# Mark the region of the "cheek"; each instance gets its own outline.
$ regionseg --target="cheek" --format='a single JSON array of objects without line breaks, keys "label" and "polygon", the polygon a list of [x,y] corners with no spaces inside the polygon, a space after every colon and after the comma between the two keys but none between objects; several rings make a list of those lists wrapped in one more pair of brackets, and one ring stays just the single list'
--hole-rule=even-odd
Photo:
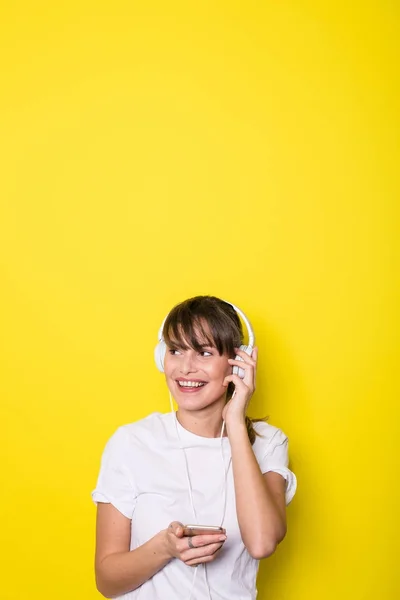
[{"label": "cheek", "polygon": [[232,374],[232,366],[228,363],[224,361],[223,363],[217,366],[214,370],[213,374],[213,378],[222,382],[225,378],[227,376],[231,374]]},{"label": "cheek", "polygon": [[170,376],[173,370],[173,365],[171,362],[171,355],[167,353],[165,356],[164,361],[164,373],[166,377]]}]

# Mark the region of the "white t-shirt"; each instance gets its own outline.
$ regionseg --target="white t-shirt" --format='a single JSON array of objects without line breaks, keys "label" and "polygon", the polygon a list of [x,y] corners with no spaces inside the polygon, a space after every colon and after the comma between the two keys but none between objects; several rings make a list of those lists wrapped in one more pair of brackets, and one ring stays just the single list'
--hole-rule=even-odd
[{"label": "white t-shirt", "polygon": [[[223,476],[220,438],[206,438],[191,433],[175,422],[173,413],[154,413],[140,421],[120,427],[107,443],[103,454],[97,486],[92,495],[94,502],[112,503],[123,515],[132,520],[130,549],[134,549],[143,544],[175,520],[186,524],[193,523],[194,519],[188,486],[185,459],[186,455],[192,491],[192,497],[199,525],[220,525],[224,511]],[[237,518],[232,467],[228,470],[226,493],[227,501],[223,525],[227,533],[227,539],[218,557],[213,562],[199,567],[192,596],[196,600],[209,600],[207,580],[212,600],[255,600],[257,593],[255,585],[259,562],[250,556],[241,539]],[[188,600],[192,587],[194,569],[178,559],[173,559],[159,572],[137,589],[120,597],[126,600]],[[262,472],[274,471],[279,473],[287,480],[286,503],[292,501],[296,488],[296,477],[288,468],[288,439],[281,430],[265,422],[256,422],[253,427],[263,436],[257,437],[252,447]],[[225,469],[229,466],[231,451],[228,436],[222,440]]]}]

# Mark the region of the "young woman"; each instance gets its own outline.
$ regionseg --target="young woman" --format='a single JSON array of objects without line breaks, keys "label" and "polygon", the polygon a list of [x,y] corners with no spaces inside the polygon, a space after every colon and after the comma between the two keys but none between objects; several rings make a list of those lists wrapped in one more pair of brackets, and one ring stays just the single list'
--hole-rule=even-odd
[{"label": "young woman", "polygon": [[[105,447],[97,486],[92,496],[97,505],[97,525],[95,571],[98,590],[107,598],[122,597],[126,600],[254,600],[257,594],[256,581],[259,560],[272,554],[286,534],[286,506],[295,494],[296,478],[288,468],[288,440],[282,431],[264,421],[252,421],[245,415],[255,387],[257,348],[243,346],[243,333],[238,311],[246,321],[251,342],[253,334],[245,316],[236,307],[215,297],[197,296],[174,307],[166,319],[160,332],[156,356],[159,369],[164,371],[167,385],[178,406],[177,412],[151,414],[146,418],[118,429]],[[219,531],[191,536],[185,528],[188,524],[222,527]]]}]

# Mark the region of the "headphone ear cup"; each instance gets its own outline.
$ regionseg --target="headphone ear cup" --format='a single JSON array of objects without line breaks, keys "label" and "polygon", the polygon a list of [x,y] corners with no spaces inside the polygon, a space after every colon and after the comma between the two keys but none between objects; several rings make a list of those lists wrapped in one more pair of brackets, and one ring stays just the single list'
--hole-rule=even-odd
[{"label": "headphone ear cup", "polygon": [[163,373],[164,371],[164,360],[166,352],[166,346],[165,342],[162,340],[156,345],[155,349],[154,354],[156,365],[159,371]]},{"label": "headphone ear cup", "polygon": [[[237,366],[233,366],[233,374],[237,375],[242,379],[244,379],[245,375],[245,370]],[[250,356],[251,356],[253,350],[252,346],[241,345],[239,349],[245,352]],[[238,354],[235,358],[235,360],[239,361],[243,361],[243,360]]]}]

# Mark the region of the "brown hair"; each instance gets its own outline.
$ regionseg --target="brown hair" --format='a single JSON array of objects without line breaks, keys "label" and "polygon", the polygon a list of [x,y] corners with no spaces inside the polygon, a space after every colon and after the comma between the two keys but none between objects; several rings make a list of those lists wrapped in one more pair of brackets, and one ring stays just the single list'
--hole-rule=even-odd
[{"label": "brown hair", "polygon": [[[170,311],[163,328],[163,338],[168,346],[177,346],[183,349],[191,348],[200,352],[205,344],[215,347],[220,355],[224,354],[232,358],[235,356],[235,349],[243,343],[243,329],[238,315],[231,305],[214,296],[196,296],[177,305]],[[250,443],[254,444],[257,434],[252,424],[266,419],[252,419],[246,415],[246,425]],[[234,385],[231,381],[228,386],[227,395],[227,400],[231,399],[234,389]]]}]

